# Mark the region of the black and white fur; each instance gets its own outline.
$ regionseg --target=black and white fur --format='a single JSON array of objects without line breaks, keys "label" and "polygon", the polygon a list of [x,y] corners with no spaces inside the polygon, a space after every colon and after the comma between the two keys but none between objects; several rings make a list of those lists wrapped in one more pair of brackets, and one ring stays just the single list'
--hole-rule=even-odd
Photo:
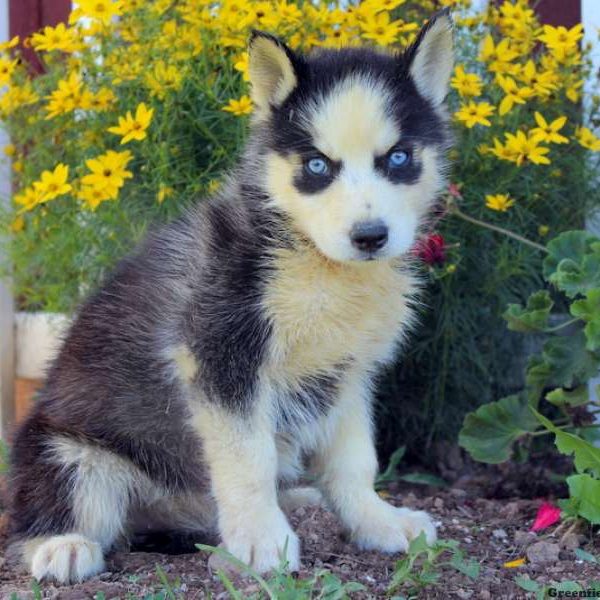
[{"label": "black and white fur", "polygon": [[378,465],[373,442],[371,386],[380,365],[390,362],[412,321],[411,303],[417,288],[404,259],[443,184],[448,133],[444,101],[452,68],[452,27],[447,11],[429,20],[412,47],[398,57],[366,49],[324,50],[302,57],[268,34],[256,33],[250,42],[250,70],[255,111],[250,141],[240,164],[217,195],[148,237],[133,255],[123,260],[101,289],[81,307],[34,408],[17,433],[12,451],[10,523],[14,546],[34,576],[72,583],[104,569],[104,554],[120,541],[152,529],[217,535],[230,552],[262,573],[279,565],[285,547],[290,570],[299,568],[300,544],[280,506],[291,498],[286,489],[308,468],[326,500],[360,547],[399,552],[422,530],[432,542],[436,530],[428,514],[390,506],[372,488]]}]

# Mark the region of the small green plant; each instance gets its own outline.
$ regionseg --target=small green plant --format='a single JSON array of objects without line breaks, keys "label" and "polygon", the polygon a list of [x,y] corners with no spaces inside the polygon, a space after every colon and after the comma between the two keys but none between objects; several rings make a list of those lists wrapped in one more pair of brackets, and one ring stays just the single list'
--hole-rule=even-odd
[{"label": "small green plant", "polygon": [[[512,331],[544,336],[542,351],[529,357],[526,373],[526,386],[521,392],[482,406],[466,416],[458,441],[476,460],[498,464],[511,458],[515,447],[526,451],[533,438],[553,433],[558,452],[573,457],[576,473],[567,478],[571,498],[560,505],[567,517],[582,517],[595,524],[600,524],[600,448],[594,446],[600,425],[596,420],[600,406],[591,400],[587,382],[600,371],[600,239],[583,231],[569,231],[549,242],[543,266],[543,275],[550,288],[533,293],[525,306],[511,304],[503,315]],[[553,307],[560,309],[554,318],[558,323],[552,323]]]},{"label": "small green plant", "polygon": [[420,592],[438,584],[441,576],[440,569],[444,567],[450,567],[464,574],[474,581],[479,576],[480,566],[476,561],[467,559],[456,540],[439,540],[431,546],[427,544],[424,534],[422,533],[411,542],[406,556],[396,562],[394,573],[388,590],[390,594],[400,591],[407,596],[394,596],[398,599],[418,597]]},{"label": "small green plant", "polygon": [[233,582],[223,570],[218,570],[217,575],[233,600],[261,600],[266,598],[273,600],[344,600],[350,597],[350,593],[366,590],[362,584],[355,582],[342,582],[338,577],[327,570],[315,571],[309,579],[297,578],[286,570],[287,561],[283,560],[279,568],[268,580],[264,578],[253,569],[222,548],[217,548],[212,546],[197,544],[198,549],[212,553],[224,559],[239,571],[252,577],[259,585],[260,591],[250,596],[245,596],[237,590]]},{"label": "small green plant", "polygon": [[379,474],[375,482],[375,489],[379,491],[385,489],[392,483],[402,481],[409,483],[426,485],[438,487],[445,487],[449,484],[445,480],[432,474],[423,472],[416,472],[404,474],[398,473],[398,468],[406,452],[406,447],[402,446],[392,453],[385,471]]}]

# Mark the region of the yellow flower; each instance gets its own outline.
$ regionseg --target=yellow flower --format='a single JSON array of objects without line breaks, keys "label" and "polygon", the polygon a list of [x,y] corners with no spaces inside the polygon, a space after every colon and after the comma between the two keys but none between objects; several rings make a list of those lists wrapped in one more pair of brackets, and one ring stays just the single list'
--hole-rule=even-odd
[{"label": "yellow flower", "polygon": [[540,113],[536,111],[535,114],[535,119],[538,125],[538,127],[531,130],[531,135],[535,138],[544,143],[554,143],[561,144],[568,143],[569,139],[559,133],[559,131],[563,128],[567,121],[567,117],[563,116],[556,119],[549,124]]},{"label": "yellow flower", "polygon": [[75,29],[66,27],[64,23],[59,23],[56,27],[46,26],[43,31],[34,33],[31,38],[31,44],[36,51],[59,51],[69,53],[75,52],[80,46],[77,33]]},{"label": "yellow flower", "polygon": [[508,194],[497,194],[495,195],[486,195],[486,207],[492,210],[502,212],[506,212],[510,207],[514,205],[514,200],[510,198]]},{"label": "yellow flower", "polygon": [[244,95],[238,99],[240,100],[230,99],[227,105],[221,109],[224,111],[230,112],[237,116],[247,115],[251,113],[253,109],[252,102],[248,95]]},{"label": "yellow flower", "polygon": [[159,190],[157,194],[157,203],[162,204],[166,198],[171,197],[174,193],[174,189],[164,184],[160,184]]},{"label": "yellow flower", "polygon": [[576,138],[580,145],[594,152],[600,152],[600,140],[589,128],[585,127],[578,127],[576,130]]},{"label": "yellow flower", "polygon": [[81,99],[81,91],[82,83],[77,73],[72,72],[68,79],[58,81],[58,89],[45,98],[49,101],[46,108],[47,112],[46,121],[61,114],[65,114],[74,110],[78,107]]},{"label": "yellow flower", "polygon": [[506,94],[499,106],[499,115],[502,116],[511,111],[515,104],[525,104],[528,99],[533,95],[533,91],[529,88],[525,87],[519,88],[516,83],[515,80],[507,76],[498,75],[497,80],[499,85]]},{"label": "yellow flower", "polygon": [[563,26],[555,27],[548,25],[543,25],[543,34],[539,35],[538,39],[544,43],[548,49],[552,51],[554,56],[559,60],[564,60],[577,50],[578,44],[583,36],[583,26],[580,22],[571,29],[567,29]]},{"label": "yellow flower", "polygon": [[495,111],[495,107],[486,102],[478,102],[471,101],[467,104],[462,104],[460,110],[455,113],[455,118],[463,123],[467,128],[471,128],[477,125],[491,126],[491,122],[487,118]]},{"label": "yellow flower", "polygon": [[451,86],[458,91],[462,97],[477,97],[481,95],[483,83],[477,74],[465,73],[463,65],[457,65],[455,69],[455,75],[451,82]]},{"label": "yellow flower", "polygon": [[68,182],[69,167],[61,163],[56,166],[55,171],[44,171],[39,181],[34,182],[33,186],[39,197],[39,202],[47,202],[57,197],[68,193],[72,190],[72,186]]},{"label": "yellow flower", "polygon": [[13,199],[15,204],[22,207],[18,214],[27,211],[32,210],[39,202],[41,197],[39,193],[32,186],[25,189],[19,193],[15,195]]},{"label": "yellow flower", "polygon": [[31,82],[27,82],[23,87],[13,86],[0,95],[0,113],[6,117],[11,115],[16,110],[24,106],[37,102],[39,98],[32,88]]},{"label": "yellow flower", "polygon": [[0,52],[5,52],[11,49],[16,47],[19,43],[20,41],[20,36],[16,36],[11,39],[11,40],[4,42],[0,43]]},{"label": "yellow flower", "polygon": [[557,88],[558,77],[556,73],[550,70],[544,71],[537,71],[534,61],[529,60],[522,69],[518,76],[519,80],[526,84],[528,88],[532,89],[535,94],[541,97],[549,96],[553,90]]},{"label": "yellow flower", "polygon": [[94,159],[87,160],[86,164],[91,173],[83,177],[82,182],[84,186],[91,186],[104,193],[108,199],[116,199],[118,195],[120,188],[125,184],[125,180],[133,177],[132,173],[125,169],[132,158],[131,152],[127,151],[118,153],[110,150]]},{"label": "yellow flower", "polygon": [[152,95],[157,97],[163,101],[166,96],[168,90],[177,91],[182,87],[183,75],[181,69],[171,65],[167,65],[164,61],[160,60],[155,63],[153,71],[146,76],[146,81]]},{"label": "yellow flower", "polygon": [[503,564],[504,568],[516,568],[522,566],[527,563],[525,558],[520,558],[510,561],[506,562]]},{"label": "yellow flower", "polygon": [[18,60],[12,60],[12,61],[5,57],[0,57],[0,86],[6,85],[10,83],[11,78],[18,64]]},{"label": "yellow flower", "polygon": [[527,135],[521,131],[517,131],[517,134],[505,133],[507,151],[514,157],[514,161],[519,166],[527,161],[537,164],[550,164],[550,160],[545,155],[549,153],[549,149],[539,145],[540,141],[531,135]]},{"label": "yellow flower", "polygon": [[94,93],[88,90],[84,91],[81,98],[80,103],[80,108],[87,110],[104,111],[109,110],[113,106],[117,99],[113,91],[108,88],[101,88],[98,92]]},{"label": "yellow flower", "polygon": [[12,222],[10,226],[10,230],[14,233],[18,233],[24,229],[25,225],[25,221],[23,217],[24,216],[18,215]]},{"label": "yellow flower", "polygon": [[538,228],[538,234],[542,237],[543,237],[547,236],[550,230],[549,226],[545,225],[540,225]]},{"label": "yellow flower", "polygon": [[243,80],[248,83],[250,79],[249,76],[249,63],[248,61],[249,57],[248,52],[244,52],[236,58],[234,64],[235,69],[243,74]]},{"label": "yellow flower", "polygon": [[362,31],[362,37],[373,41],[382,46],[388,46],[394,43],[397,39],[400,32],[400,21],[390,21],[390,14],[387,12],[380,12],[382,13],[370,15],[365,21],[360,24]]},{"label": "yellow flower", "polygon": [[513,73],[516,67],[510,63],[518,57],[518,53],[513,50],[510,45],[510,40],[505,38],[495,45],[492,36],[488,34],[483,42],[478,59],[482,62],[489,63],[488,69],[492,72],[503,73]]},{"label": "yellow flower", "polygon": [[7,144],[3,149],[4,154],[9,157],[15,156],[16,152],[16,147],[12,144]]},{"label": "yellow flower", "polygon": [[114,199],[110,193],[107,193],[107,189],[101,189],[94,186],[85,185],[82,186],[77,195],[78,199],[84,202],[87,207],[93,211],[104,201]]},{"label": "yellow flower", "polygon": [[125,144],[133,140],[141,141],[147,137],[146,131],[151,122],[154,111],[154,109],[148,109],[144,103],[140,103],[137,108],[135,118],[129,110],[125,117],[119,117],[119,125],[111,127],[107,130],[111,133],[122,136],[121,145]]},{"label": "yellow flower", "polygon": [[85,16],[99,21],[105,25],[109,25],[114,17],[120,16],[122,12],[122,0],[78,0],[79,12],[81,16]]}]

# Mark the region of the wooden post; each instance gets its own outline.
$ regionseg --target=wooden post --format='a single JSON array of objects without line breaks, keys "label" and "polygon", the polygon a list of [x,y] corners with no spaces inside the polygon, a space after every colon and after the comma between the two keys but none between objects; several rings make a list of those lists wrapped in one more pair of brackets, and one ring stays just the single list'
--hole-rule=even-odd
[{"label": "wooden post", "polygon": [[[66,22],[71,9],[71,0],[9,0],[10,20],[10,37],[19,35],[22,41],[34,32],[47,25],[54,26],[61,22]],[[32,50],[24,48],[24,54],[34,69],[39,72],[43,67]]]},{"label": "wooden post", "polygon": [[540,19],[543,24],[557,26],[561,25],[570,28],[581,22],[582,13],[581,12],[581,0],[540,0],[536,6],[536,10],[540,16]]}]

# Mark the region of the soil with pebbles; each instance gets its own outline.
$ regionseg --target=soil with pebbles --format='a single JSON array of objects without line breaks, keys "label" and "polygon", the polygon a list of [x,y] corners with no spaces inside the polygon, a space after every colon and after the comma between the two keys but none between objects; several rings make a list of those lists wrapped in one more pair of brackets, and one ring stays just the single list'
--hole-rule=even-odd
[{"label": "soil with pebbles", "polygon": [[[574,552],[577,547],[600,557],[600,537],[590,530],[569,533],[548,531],[538,534],[528,532],[542,499],[493,499],[477,497],[464,489],[455,487],[429,495],[414,487],[397,488],[387,499],[394,504],[427,510],[438,521],[440,538],[457,540],[469,558],[480,563],[480,575],[475,581],[449,567],[441,567],[438,585],[428,587],[417,594],[418,598],[507,599],[532,597],[515,583],[515,577],[525,576],[542,584],[577,580],[584,588],[600,578],[600,564],[579,559]],[[106,572],[81,584],[70,586],[43,585],[43,597],[70,600],[96,597],[102,591],[104,598],[140,598],[163,590],[155,567],[160,566],[174,586],[176,597],[185,599],[230,597],[209,565],[205,553],[172,556],[160,554],[118,552],[109,557]],[[336,518],[323,507],[302,507],[292,512],[290,519],[302,542],[302,569],[298,576],[309,578],[315,570],[328,569],[344,581],[355,581],[364,585],[366,591],[351,594],[353,598],[385,598],[398,556],[387,556],[377,552],[359,551],[346,540]],[[0,568],[0,598],[33,598],[30,577],[4,563]],[[233,579],[244,597],[258,592],[258,585],[251,579],[233,574]],[[506,568],[503,563],[526,556],[527,563],[517,568]],[[3,558],[4,545],[0,542],[0,564]],[[398,590],[397,594],[404,595],[408,590]]]}]

